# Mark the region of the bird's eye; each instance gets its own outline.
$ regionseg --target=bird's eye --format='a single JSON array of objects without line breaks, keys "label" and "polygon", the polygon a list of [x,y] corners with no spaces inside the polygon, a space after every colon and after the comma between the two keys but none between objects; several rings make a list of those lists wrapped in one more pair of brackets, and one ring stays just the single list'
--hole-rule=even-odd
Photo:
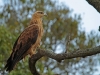
[{"label": "bird's eye", "polygon": [[38,12],[41,14],[43,14],[43,12]]}]

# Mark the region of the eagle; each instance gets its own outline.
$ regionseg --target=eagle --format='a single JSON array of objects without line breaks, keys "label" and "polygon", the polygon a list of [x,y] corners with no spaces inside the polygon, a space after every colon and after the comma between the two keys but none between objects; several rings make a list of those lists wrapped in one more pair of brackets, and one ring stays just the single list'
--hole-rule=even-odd
[{"label": "eagle", "polygon": [[46,15],[43,11],[36,11],[32,16],[32,18],[29,24],[25,29],[19,36],[15,42],[13,46],[12,52],[10,56],[7,61],[6,65],[5,66],[6,71],[10,72],[11,71],[12,71],[17,63],[26,56],[29,55],[30,55],[30,57],[37,52],[36,51],[36,50],[38,46],[39,48],[40,44],[43,34],[43,28],[42,21],[42,17]]}]

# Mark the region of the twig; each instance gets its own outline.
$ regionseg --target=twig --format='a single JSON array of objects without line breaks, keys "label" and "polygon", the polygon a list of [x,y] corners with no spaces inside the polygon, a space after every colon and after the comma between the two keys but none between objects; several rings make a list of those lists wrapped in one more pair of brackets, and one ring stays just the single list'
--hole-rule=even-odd
[{"label": "twig", "polygon": [[69,51],[70,43],[70,33],[68,36],[68,40],[66,45],[66,49],[65,53],[67,53],[68,49]]}]

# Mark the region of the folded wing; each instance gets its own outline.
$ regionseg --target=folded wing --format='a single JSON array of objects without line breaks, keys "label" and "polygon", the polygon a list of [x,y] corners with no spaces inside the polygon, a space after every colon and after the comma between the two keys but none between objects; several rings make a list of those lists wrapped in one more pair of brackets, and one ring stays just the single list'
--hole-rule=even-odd
[{"label": "folded wing", "polygon": [[10,72],[12,69],[13,71],[13,69],[17,62],[21,60],[25,55],[25,53],[26,55],[30,47],[36,43],[38,37],[39,31],[38,25],[31,25],[25,29],[20,35],[16,41],[13,47],[13,51],[12,51],[11,55],[7,61],[6,67],[5,65],[6,70]]}]

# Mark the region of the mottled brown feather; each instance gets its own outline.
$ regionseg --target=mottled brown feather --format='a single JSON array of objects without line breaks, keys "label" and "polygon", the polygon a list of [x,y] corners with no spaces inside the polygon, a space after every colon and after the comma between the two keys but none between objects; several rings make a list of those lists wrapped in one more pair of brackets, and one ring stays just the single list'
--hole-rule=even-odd
[{"label": "mottled brown feather", "polygon": [[11,54],[7,61],[7,64],[5,66],[6,70],[10,72],[15,66],[17,62],[18,64],[18,60],[19,61],[25,57],[25,56],[29,54],[31,57],[34,53],[35,55],[36,48],[40,45],[41,39],[43,35],[43,29],[42,22],[41,17],[42,19],[43,13],[42,15],[40,10],[39,12],[37,12],[34,14],[33,15],[31,21],[29,25],[20,35],[16,41],[13,47],[12,53]]},{"label": "mottled brown feather", "polygon": [[[17,62],[23,58],[23,57],[27,55],[24,55],[28,53],[27,52],[31,46],[35,43],[38,37],[39,29],[40,28],[36,25],[32,25],[28,27],[21,33],[21,34],[15,43],[13,49],[13,51],[10,57],[7,61],[9,64],[9,61],[12,65],[13,66],[15,62]],[[13,63],[10,62],[12,59]],[[13,69],[12,67],[11,71]],[[8,67],[7,70],[9,69]]]}]

